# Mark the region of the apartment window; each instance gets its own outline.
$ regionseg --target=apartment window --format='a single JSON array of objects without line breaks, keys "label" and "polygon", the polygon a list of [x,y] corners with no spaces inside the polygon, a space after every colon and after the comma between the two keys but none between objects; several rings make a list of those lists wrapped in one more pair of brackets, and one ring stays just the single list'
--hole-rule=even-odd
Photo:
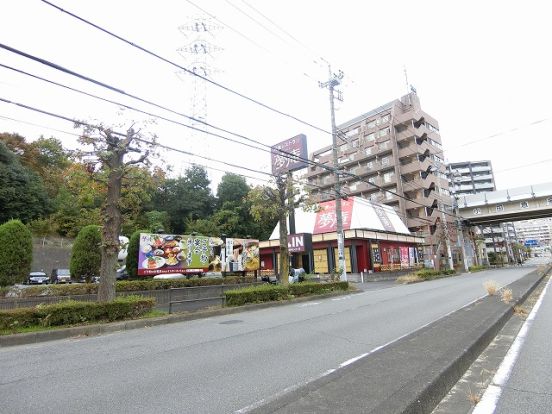
[{"label": "apartment window", "polygon": [[367,155],[371,155],[372,153],[372,147],[369,147],[365,149],[365,154]]},{"label": "apartment window", "polygon": [[352,148],[358,148],[360,143],[358,139],[356,141],[355,139],[352,143]]},{"label": "apartment window", "polygon": [[389,147],[390,142],[389,140],[387,141],[381,142],[379,145],[379,149],[381,150],[390,148]]},{"label": "apartment window", "polygon": [[[385,194],[385,198],[388,200],[393,199],[394,195],[392,192],[388,191],[386,191]],[[394,192],[395,192],[395,189],[390,190]]]},{"label": "apartment window", "polygon": [[496,205],[496,212],[503,212],[504,210],[504,205],[500,204],[501,205]]},{"label": "apartment window", "polygon": [[366,136],[366,141],[369,142],[374,141],[376,137],[376,134],[375,133],[371,133],[367,135]]},{"label": "apartment window", "polygon": [[473,214],[476,215],[478,215],[482,213],[482,212],[481,208],[474,208],[473,210]]},{"label": "apartment window", "polygon": [[527,201],[524,201],[520,202],[520,207],[524,209],[525,208],[529,208],[529,203]]},{"label": "apartment window", "polygon": [[379,137],[387,136],[389,134],[390,130],[389,128],[385,128],[379,131]]},{"label": "apartment window", "polygon": [[340,151],[343,152],[347,151],[349,149],[349,145],[348,144],[344,144],[340,146]]},{"label": "apartment window", "polygon": [[383,157],[382,156],[381,161],[382,166],[386,166],[389,165],[390,161],[390,157]]},{"label": "apartment window", "polygon": [[547,205],[552,205],[552,197],[547,198],[547,202],[546,200]]},{"label": "apartment window", "polygon": [[376,183],[376,176],[371,176],[373,177],[369,177],[368,180],[369,183],[374,184]]},{"label": "apartment window", "polygon": [[371,120],[373,121],[368,122],[366,125],[367,128],[374,128],[376,125],[376,120]]},{"label": "apartment window", "polygon": [[373,161],[369,161],[368,163],[367,161],[366,167],[370,169],[374,168],[373,167]]},{"label": "apartment window", "polygon": [[356,136],[358,133],[358,128],[355,128],[345,133],[345,135],[348,139],[349,138]]},{"label": "apartment window", "polygon": [[394,172],[392,171],[390,172],[384,173],[383,177],[383,181],[386,183],[387,183],[391,182],[394,178]]}]

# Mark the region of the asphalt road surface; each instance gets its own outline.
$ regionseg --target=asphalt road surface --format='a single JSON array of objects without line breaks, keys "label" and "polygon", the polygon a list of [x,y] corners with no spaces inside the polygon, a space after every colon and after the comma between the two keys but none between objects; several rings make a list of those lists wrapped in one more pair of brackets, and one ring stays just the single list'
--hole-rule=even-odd
[{"label": "asphalt road surface", "polygon": [[79,338],[0,349],[0,411],[8,413],[136,413],[213,413],[246,412],[247,408],[321,376],[326,372],[398,339],[460,308],[486,294],[482,282],[491,279],[496,280],[502,287],[534,269],[524,266],[482,272],[417,284],[365,291],[361,293],[333,298],[124,332],[89,338]]}]

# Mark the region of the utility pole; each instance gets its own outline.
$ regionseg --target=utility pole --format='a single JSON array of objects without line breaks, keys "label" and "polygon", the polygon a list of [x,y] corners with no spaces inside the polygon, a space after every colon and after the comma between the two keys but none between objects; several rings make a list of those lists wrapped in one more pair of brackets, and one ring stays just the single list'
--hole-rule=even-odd
[{"label": "utility pole", "polygon": [[[446,247],[448,263],[450,269],[453,270],[454,266],[451,250],[450,240],[446,218],[444,203],[441,200],[441,187],[439,183],[440,176],[437,174],[436,180],[438,193],[437,197],[438,205],[438,209],[440,210],[441,214],[442,229],[444,234],[444,239]],[[440,173],[439,167],[440,163],[439,162],[436,166],[434,162],[433,168],[434,172]]]},{"label": "utility pole", "polygon": [[456,217],[457,223],[457,229],[458,239],[461,248],[463,260],[463,264],[465,272],[469,272],[469,267],[467,261],[467,257],[464,239],[462,222],[459,215],[458,195],[456,191],[456,185],[459,181],[460,177],[460,173],[456,169],[452,175],[455,186],[454,197],[454,213]]},{"label": "utility pole", "polygon": [[[347,281],[347,277],[344,253],[344,239],[342,215],[341,196],[341,188],[339,172],[339,166],[337,150],[337,130],[335,121],[334,94],[334,88],[339,84],[344,75],[341,70],[336,74],[331,72],[331,67],[328,63],[329,79],[327,82],[319,82],[320,87],[329,89],[331,119],[332,135],[332,147],[333,161],[335,173],[335,184],[336,222],[336,228],[338,252],[338,269],[341,281]],[[336,91],[338,100],[342,101],[343,99],[340,91]]]}]

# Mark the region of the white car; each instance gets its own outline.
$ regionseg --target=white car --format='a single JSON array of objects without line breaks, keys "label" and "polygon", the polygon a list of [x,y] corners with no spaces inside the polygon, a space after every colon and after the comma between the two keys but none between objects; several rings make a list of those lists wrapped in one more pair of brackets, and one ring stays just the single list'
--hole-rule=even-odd
[{"label": "white car", "polygon": [[165,280],[178,279],[182,279],[187,278],[187,276],[181,273],[168,273],[166,274],[159,274],[154,276],[153,279],[158,280]]},{"label": "white car", "polygon": [[42,271],[38,271],[34,272],[30,272],[27,280],[28,284],[48,284],[50,280],[46,273]]}]

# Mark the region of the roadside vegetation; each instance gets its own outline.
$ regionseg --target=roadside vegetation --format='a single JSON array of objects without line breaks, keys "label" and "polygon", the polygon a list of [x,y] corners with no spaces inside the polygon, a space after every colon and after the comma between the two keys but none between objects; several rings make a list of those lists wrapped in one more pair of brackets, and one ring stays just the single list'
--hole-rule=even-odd
[{"label": "roadside vegetation", "polygon": [[61,326],[72,326],[98,322],[109,322],[126,319],[133,319],[141,317],[152,310],[155,303],[154,299],[134,295],[130,296],[119,297],[109,302],[82,302],[70,300],[48,305],[41,305],[30,308],[22,308],[0,311],[0,334],[9,334],[18,333],[25,329],[40,330],[48,327]]},{"label": "roadside vegetation", "polygon": [[[228,276],[224,278],[205,278],[154,280],[153,279],[124,281],[118,281],[115,285],[117,292],[134,292],[199,286],[228,285],[248,283],[253,283],[256,279],[251,276]],[[77,283],[73,284],[66,284],[35,286],[31,286],[20,289],[10,288],[0,288],[0,297],[4,297],[9,294],[10,297],[24,298],[31,297],[58,296],[71,296],[92,294],[96,294],[98,289],[98,284],[94,283]]]},{"label": "roadside vegetation", "polygon": [[447,277],[456,274],[455,270],[448,269],[440,270],[422,269],[411,273],[397,277],[396,283],[401,284],[407,284],[416,283],[424,281]]},{"label": "roadside vegetation", "polygon": [[248,304],[288,300],[294,298],[307,296],[324,294],[339,291],[348,291],[350,287],[348,282],[335,282],[323,283],[304,282],[285,285],[274,285],[268,284],[257,286],[253,286],[227,291],[225,293],[226,306],[239,306]]}]

